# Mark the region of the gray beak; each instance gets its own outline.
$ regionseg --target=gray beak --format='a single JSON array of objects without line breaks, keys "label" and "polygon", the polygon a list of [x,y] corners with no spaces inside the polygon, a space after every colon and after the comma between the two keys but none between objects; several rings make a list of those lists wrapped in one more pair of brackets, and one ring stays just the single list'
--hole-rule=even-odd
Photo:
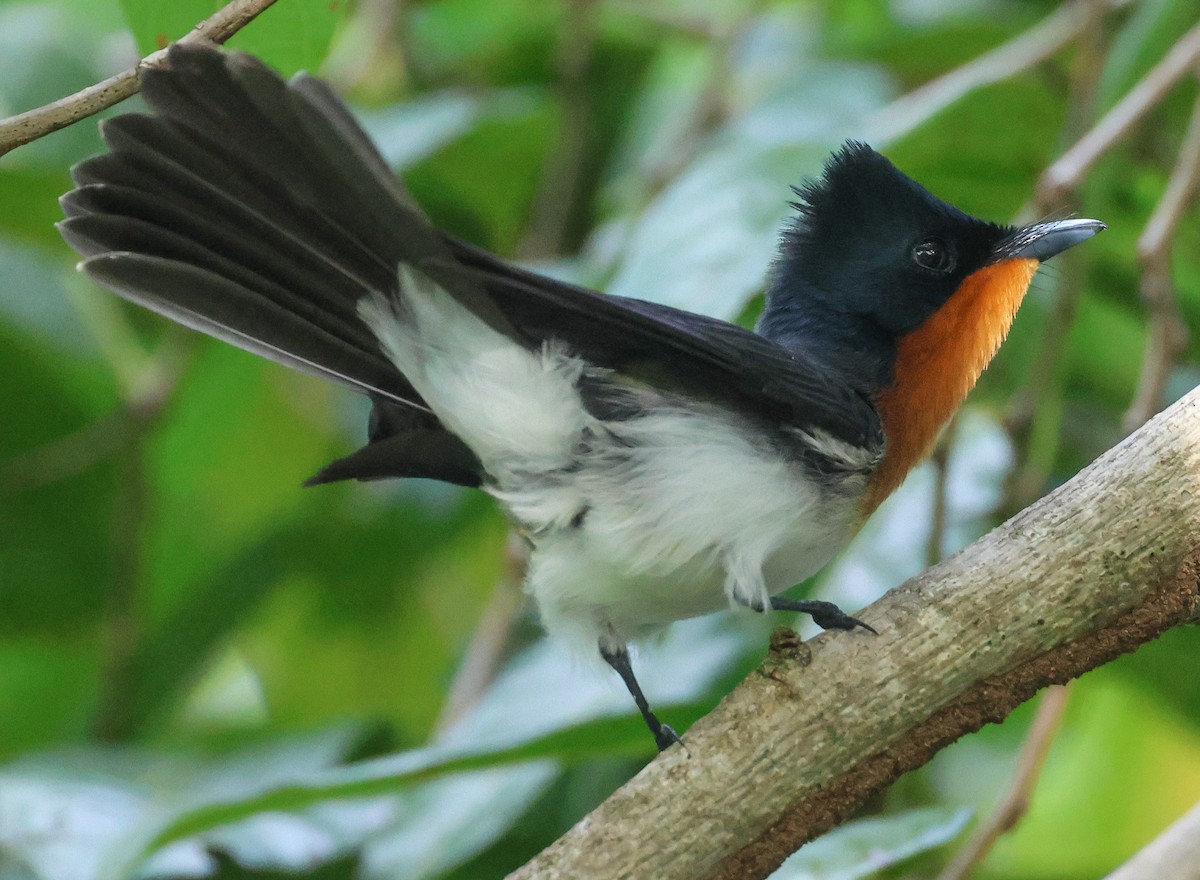
[{"label": "gray beak", "polygon": [[1021,228],[997,245],[993,253],[993,263],[1009,259],[1033,259],[1044,261],[1092,237],[1107,227],[1103,222],[1092,219],[1072,219],[1037,224]]}]

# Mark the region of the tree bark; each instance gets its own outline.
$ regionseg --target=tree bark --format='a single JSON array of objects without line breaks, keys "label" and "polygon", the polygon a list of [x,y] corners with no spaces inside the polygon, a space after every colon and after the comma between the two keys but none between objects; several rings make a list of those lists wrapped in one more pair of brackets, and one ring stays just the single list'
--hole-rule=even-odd
[{"label": "tree bark", "polygon": [[684,736],[691,756],[672,747],[509,880],[655,878],[764,878],[798,847],[849,817],[864,800],[963,735],[1004,717],[1044,686],[1067,681],[1134,648],[1195,615],[1200,595],[1200,388],[1161,414],[1062,486],[954,557],[893,590],[859,615],[880,633],[830,632],[804,644],[792,633],[780,630],[763,665]]}]

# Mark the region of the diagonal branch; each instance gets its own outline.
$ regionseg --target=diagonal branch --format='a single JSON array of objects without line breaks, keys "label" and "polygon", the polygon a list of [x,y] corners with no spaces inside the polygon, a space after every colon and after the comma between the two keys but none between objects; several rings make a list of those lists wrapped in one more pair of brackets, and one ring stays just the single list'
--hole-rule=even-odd
[{"label": "diagonal branch", "polygon": [[877,112],[867,122],[869,137],[877,144],[897,140],[973,91],[1002,81],[1048,60],[1081,35],[1097,15],[1124,4],[1121,0],[1075,0],[1061,6],[1037,24],[1003,44],[959,67],[903,95]]},{"label": "diagonal branch", "polygon": [[1124,419],[1126,429],[1131,430],[1141,425],[1160,408],[1171,366],[1187,346],[1188,332],[1181,315],[1171,269],[1172,243],[1179,223],[1193,200],[1200,178],[1200,98],[1194,104],[1190,123],[1166,189],[1138,243],[1138,256],[1143,269],[1141,294],[1149,313],[1149,333],[1137,393]]},{"label": "diagonal branch", "polygon": [[692,758],[675,749],[666,752],[538,857],[510,876],[512,880],[559,877],[618,878],[763,878],[796,848],[847,818],[869,797],[964,734],[1001,719],[1043,687],[1072,679],[1192,617],[1200,600],[1200,393],[1197,389],[1061,487],[956,556],[889,593],[862,615],[881,635],[829,632],[806,644],[778,637],[765,664],[685,735]]},{"label": "diagonal branch", "polygon": [[939,875],[937,880],[966,880],[991,851],[999,839],[1013,828],[1025,814],[1069,702],[1070,685],[1056,685],[1047,690],[1038,707],[1038,711],[1021,751],[1010,787],[1003,800],[991,816],[978,828],[973,836]]},{"label": "diagonal branch", "polygon": [[1088,132],[1046,170],[1038,184],[1037,202],[1043,205],[1053,205],[1067,193],[1078,187],[1096,161],[1116,144],[1200,62],[1200,24],[1197,24],[1176,42],[1164,58],[1150,71]]},{"label": "diagonal branch", "polygon": [[[116,104],[139,91],[140,74],[146,68],[160,66],[166,58],[166,48],[145,57],[133,67],[69,96],[59,99],[44,106],[0,121],[0,156]],[[277,0],[234,0],[198,25],[179,42],[199,39],[223,43]]]}]

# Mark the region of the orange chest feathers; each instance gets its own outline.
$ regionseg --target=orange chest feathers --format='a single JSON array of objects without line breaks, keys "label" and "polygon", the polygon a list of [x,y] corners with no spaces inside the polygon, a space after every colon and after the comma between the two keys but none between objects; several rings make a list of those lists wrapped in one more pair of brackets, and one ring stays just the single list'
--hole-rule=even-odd
[{"label": "orange chest feathers", "polygon": [[1004,340],[1039,262],[1034,259],[1012,259],[986,267],[969,276],[952,297],[918,328],[898,342],[893,384],[875,399],[887,439],[886,455],[869,483],[864,515],[869,515],[898,487],[910,469],[930,453],[942,427],[962,402]]}]

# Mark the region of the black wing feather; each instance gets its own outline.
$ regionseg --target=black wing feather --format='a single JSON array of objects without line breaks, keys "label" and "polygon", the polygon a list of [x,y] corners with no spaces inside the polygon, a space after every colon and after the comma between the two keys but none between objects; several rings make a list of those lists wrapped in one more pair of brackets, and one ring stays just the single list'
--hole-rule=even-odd
[{"label": "black wing feather", "polygon": [[884,437],[877,413],[864,397],[802,352],[791,352],[755,333],[725,321],[642,300],[606,295],[512,266],[484,250],[446,236],[459,262],[478,273],[508,319],[535,339],[559,338],[588,360],[621,371],[653,377],[672,377],[673,383],[703,397],[719,399],[733,408],[802,428],[819,428],[855,445],[881,449]]},{"label": "black wing feather", "polygon": [[342,104],[324,83],[302,74],[287,82],[253,57],[196,44],[172,46],[168,68],[147,71],[142,92],[154,115],[128,114],[101,125],[112,152],[83,162],[72,171],[78,188],[64,197],[63,236],[86,258],[81,265],[90,276],[124,296],[175,320],[282,363],[326,376],[368,393],[389,416],[366,448],[324,470],[314,481],[416,474],[475,485],[480,473],[477,459],[441,426],[406,379],[394,368],[356,312],[364,296],[394,290],[400,263],[416,265],[480,318],[525,346],[559,338],[593,364],[724,403],[748,415],[805,429],[820,428],[849,443],[877,448],[883,443],[877,415],[868,402],[813,361],[734,325],[651,303],[607,296],[522,270],[433,228]]}]

